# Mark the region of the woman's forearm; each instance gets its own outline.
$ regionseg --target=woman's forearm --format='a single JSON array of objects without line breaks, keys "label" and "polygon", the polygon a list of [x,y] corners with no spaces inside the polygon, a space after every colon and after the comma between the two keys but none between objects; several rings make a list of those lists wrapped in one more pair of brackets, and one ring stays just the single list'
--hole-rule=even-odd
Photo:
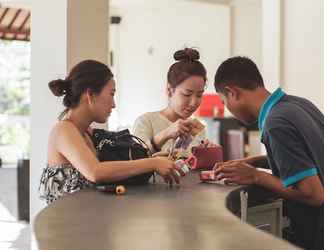
[{"label": "woman's forearm", "polygon": [[169,139],[167,135],[166,130],[162,130],[162,131],[158,133],[152,138],[152,142],[151,142],[156,151],[160,151],[163,146]]},{"label": "woman's forearm", "polygon": [[116,181],[137,175],[153,171],[155,171],[155,159],[139,159],[141,160],[123,161],[109,161],[101,162],[95,167],[92,176],[88,178],[94,182],[98,182],[105,181],[109,182]]}]

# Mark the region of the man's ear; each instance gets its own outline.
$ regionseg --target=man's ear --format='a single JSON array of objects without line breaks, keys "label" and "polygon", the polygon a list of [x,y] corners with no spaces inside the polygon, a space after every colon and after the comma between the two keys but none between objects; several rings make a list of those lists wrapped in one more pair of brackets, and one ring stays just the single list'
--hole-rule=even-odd
[{"label": "man's ear", "polygon": [[234,100],[238,100],[240,97],[241,93],[241,89],[235,86],[227,86],[223,89],[225,89],[225,96],[228,98],[233,98]]}]

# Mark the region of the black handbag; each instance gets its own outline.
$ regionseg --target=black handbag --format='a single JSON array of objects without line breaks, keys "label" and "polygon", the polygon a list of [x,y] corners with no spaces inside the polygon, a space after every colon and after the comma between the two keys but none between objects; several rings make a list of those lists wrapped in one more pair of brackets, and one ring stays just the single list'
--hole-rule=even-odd
[{"label": "black handbag", "polygon": [[[150,157],[150,151],[144,141],[137,137],[133,135],[131,135],[128,129],[116,132],[113,132],[102,129],[94,129],[91,138],[97,151],[97,156],[100,161],[123,161],[141,159]],[[149,180],[154,174],[154,172],[150,172],[138,175],[122,180],[114,182],[110,182],[109,184],[118,185],[140,185],[147,184]]]}]

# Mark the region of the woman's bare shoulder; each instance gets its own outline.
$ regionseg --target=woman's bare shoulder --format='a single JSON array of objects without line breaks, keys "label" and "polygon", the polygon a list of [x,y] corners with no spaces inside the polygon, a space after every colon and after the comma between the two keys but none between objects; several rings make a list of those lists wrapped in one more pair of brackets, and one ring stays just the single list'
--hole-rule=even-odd
[{"label": "woman's bare shoulder", "polygon": [[50,136],[52,137],[56,137],[56,138],[61,135],[68,134],[75,134],[75,133],[79,134],[79,132],[77,128],[72,122],[66,121],[58,121],[52,128],[51,133],[50,131]]}]

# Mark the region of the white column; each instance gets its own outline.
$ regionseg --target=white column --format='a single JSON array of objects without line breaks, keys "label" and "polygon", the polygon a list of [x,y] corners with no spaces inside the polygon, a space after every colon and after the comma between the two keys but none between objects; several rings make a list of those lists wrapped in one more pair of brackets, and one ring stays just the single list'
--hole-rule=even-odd
[{"label": "white column", "polygon": [[71,67],[78,62],[84,59],[95,59],[107,64],[108,28],[108,0],[98,0],[94,1],[84,0],[63,0],[57,1],[45,0],[43,1],[33,0],[32,5],[32,23],[31,27],[32,33],[32,53],[31,62],[32,68],[31,73],[32,77],[31,86],[31,148],[31,184],[30,188],[31,204],[31,217],[32,221],[36,214],[45,204],[38,199],[38,188],[41,171],[45,166],[47,158],[47,141],[50,130],[55,122],[59,113],[63,110],[63,106],[60,100],[52,95],[48,88],[48,82],[54,79],[65,77]]},{"label": "white column", "polygon": [[67,56],[68,68],[70,68],[83,59],[95,59],[108,64],[108,34],[109,21],[108,12],[108,0],[97,0],[93,1],[85,0],[68,0],[67,27]]},{"label": "white column", "polygon": [[262,3],[262,71],[264,80],[267,88],[271,91],[275,90],[279,86],[281,85],[282,77],[282,52],[281,54],[282,46],[282,29],[281,27],[282,23],[281,10],[282,0],[263,0]]},{"label": "white column", "polygon": [[287,93],[307,98],[319,107],[322,112],[324,112],[324,100],[323,96],[324,90],[324,76],[323,72],[324,66],[324,51],[323,47],[324,41],[324,31],[323,27],[324,19],[323,13],[324,7],[324,1],[306,1],[284,0],[284,33],[285,37],[284,42],[284,87]]},{"label": "white column", "polygon": [[230,5],[231,11],[231,56],[246,56],[253,60],[260,68],[262,64],[262,2],[259,0],[233,0]]}]

